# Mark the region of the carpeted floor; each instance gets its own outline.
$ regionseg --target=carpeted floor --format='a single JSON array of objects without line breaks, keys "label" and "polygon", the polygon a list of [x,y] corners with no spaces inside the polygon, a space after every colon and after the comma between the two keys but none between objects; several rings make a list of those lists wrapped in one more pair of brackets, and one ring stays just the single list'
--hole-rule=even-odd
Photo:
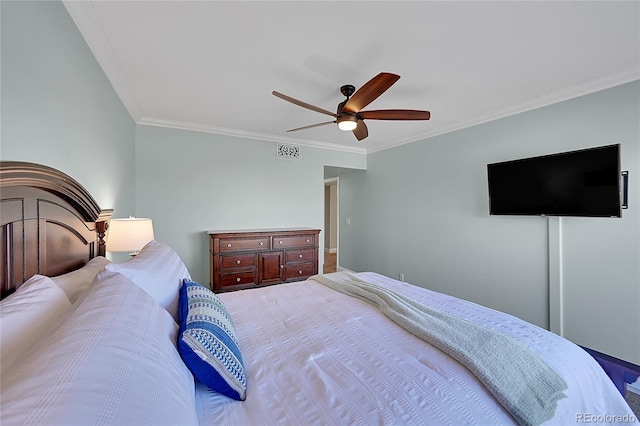
[{"label": "carpeted floor", "polygon": [[634,392],[627,389],[626,393],[625,398],[632,409],[638,418],[640,418],[640,394]]}]

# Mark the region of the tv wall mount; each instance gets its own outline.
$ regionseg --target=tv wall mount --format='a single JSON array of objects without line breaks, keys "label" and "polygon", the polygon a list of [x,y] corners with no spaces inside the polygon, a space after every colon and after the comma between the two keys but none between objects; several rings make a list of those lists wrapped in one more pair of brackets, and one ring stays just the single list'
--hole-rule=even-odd
[{"label": "tv wall mount", "polygon": [[622,203],[621,208],[624,209],[628,209],[628,192],[629,176],[629,172],[627,171],[622,171],[621,173],[623,182],[622,189]]}]

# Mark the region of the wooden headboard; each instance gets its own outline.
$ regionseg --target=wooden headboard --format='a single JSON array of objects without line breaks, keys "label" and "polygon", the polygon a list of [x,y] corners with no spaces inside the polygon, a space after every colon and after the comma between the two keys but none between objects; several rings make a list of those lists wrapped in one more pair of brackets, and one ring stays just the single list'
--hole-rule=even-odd
[{"label": "wooden headboard", "polygon": [[113,210],[102,210],[87,190],[72,178],[56,169],[38,164],[23,162],[0,161],[0,283],[1,297],[8,295],[34,274],[54,276],[78,269],[95,256],[105,255],[106,249],[104,237]]}]

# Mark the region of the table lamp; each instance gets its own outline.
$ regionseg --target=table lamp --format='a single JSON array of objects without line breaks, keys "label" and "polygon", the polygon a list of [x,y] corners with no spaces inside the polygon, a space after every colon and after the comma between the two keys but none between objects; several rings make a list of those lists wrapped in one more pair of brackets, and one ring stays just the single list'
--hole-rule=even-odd
[{"label": "table lamp", "polygon": [[154,239],[152,220],[148,218],[140,218],[130,217],[128,218],[111,219],[108,230],[107,243],[107,251],[114,252],[128,252],[132,257],[137,255],[142,248],[150,241]]}]

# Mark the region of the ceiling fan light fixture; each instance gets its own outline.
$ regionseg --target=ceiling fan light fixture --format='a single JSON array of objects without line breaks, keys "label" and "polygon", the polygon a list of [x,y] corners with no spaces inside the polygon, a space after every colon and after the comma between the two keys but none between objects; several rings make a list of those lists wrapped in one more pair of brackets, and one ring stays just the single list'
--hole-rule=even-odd
[{"label": "ceiling fan light fixture", "polygon": [[336,112],[332,112],[293,98],[273,90],[273,95],[301,107],[333,117],[336,120],[304,126],[286,131],[289,132],[313,128],[330,124],[337,123],[339,129],[343,131],[352,131],[357,140],[360,141],[368,137],[368,129],[364,119],[379,120],[430,120],[430,111],[402,109],[362,110],[376,99],[396,82],[401,76],[383,71],[368,81],[356,91],[354,85],[345,85],[340,88],[341,93],[347,98],[338,104]]},{"label": "ceiling fan light fixture", "polygon": [[350,115],[346,114],[341,116],[337,118],[337,124],[339,129],[345,131],[352,131],[357,127],[357,123],[358,119],[355,115]]}]

